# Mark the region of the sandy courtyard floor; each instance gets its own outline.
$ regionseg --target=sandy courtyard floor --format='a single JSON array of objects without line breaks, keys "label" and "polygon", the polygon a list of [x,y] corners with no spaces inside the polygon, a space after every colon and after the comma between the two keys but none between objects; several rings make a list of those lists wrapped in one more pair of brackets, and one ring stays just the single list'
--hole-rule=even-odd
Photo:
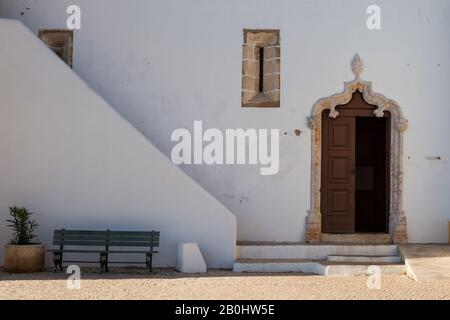
[{"label": "sandy courtyard floor", "polygon": [[450,280],[431,281],[418,283],[405,276],[382,276],[381,290],[368,289],[366,285],[367,278],[363,276],[343,277],[332,277],[298,274],[238,274],[227,271],[214,270],[202,275],[185,275],[169,269],[163,269],[154,274],[149,274],[145,271],[137,270],[117,269],[108,274],[101,274],[93,270],[83,270],[80,290],[68,290],[66,284],[67,274],[48,272],[29,274],[12,275],[0,272],[0,299],[450,299]]}]

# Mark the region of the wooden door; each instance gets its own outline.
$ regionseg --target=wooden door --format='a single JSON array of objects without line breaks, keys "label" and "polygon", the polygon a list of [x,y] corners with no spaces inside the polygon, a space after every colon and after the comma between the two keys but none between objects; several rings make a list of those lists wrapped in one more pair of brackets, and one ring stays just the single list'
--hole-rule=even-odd
[{"label": "wooden door", "polygon": [[355,122],[355,117],[350,117],[340,116],[334,119],[328,117],[328,112],[324,112],[322,120],[322,153],[321,176],[321,202],[322,224],[322,232],[329,233],[353,233],[355,230]]}]

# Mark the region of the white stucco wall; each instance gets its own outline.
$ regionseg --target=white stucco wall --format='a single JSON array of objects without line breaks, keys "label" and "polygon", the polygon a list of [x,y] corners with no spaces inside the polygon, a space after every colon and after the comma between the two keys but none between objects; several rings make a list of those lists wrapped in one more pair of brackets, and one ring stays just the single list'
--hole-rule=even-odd
[{"label": "white stucco wall", "polygon": [[[117,0],[0,0],[0,15],[21,20],[35,32],[40,28],[60,28],[65,26],[65,9],[70,4],[79,4],[82,10],[82,29],[75,32],[74,53],[74,70],[168,157],[171,149],[170,135],[175,128],[183,127],[192,128],[193,120],[203,120],[205,127],[228,128],[278,128],[282,129],[280,152],[281,161],[279,175],[260,177],[258,166],[183,166],[184,170],[237,216],[238,238],[242,240],[276,240],[295,241],[304,239],[304,219],[309,206],[310,166],[310,133],[305,122],[315,100],[343,90],[343,81],[352,80],[349,64],[355,52],[359,53],[366,65],[362,78],[374,82],[374,90],[396,100],[401,106],[411,125],[405,136],[405,206],[411,242],[447,241],[447,221],[450,216],[448,192],[450,188],[448,106],[450,99],[449,81],[450,71],[449,56],[450,2],[446,0],[324,0],[317,1],[276,0],[166,0],[162,1],[136,0],[131,1]],[[240,107],[242,36],[242,28],[279,28],[281,32],[281,109],[244,109]],[[366,8],[373,3],[382,8],[382,31],[369,31],[366,27]],[[441,156],[441,161],[426,160],[427,156]],[[304,131],[299,138],[293,132],[297,128]]]},{"label": "white stucco wall", "polygon": [[35,218],[40,225],[38,235],[45,244],[51,244],[52,231],[57,228],[68,228],[126,230],[161,230],[160,253],[155,256],[155,266],[175,266],[177,242],[197,242],[209,267],[231,267],[235,255],[236,229],[235,216],[162,154],[142,135],[92,90],[19,21],[0,19],[0,155],[0,253],[0,266],[3,259],[3,245],[8,242],[11,233],[4,227],[9,205],[25,206],[35,212]]}]

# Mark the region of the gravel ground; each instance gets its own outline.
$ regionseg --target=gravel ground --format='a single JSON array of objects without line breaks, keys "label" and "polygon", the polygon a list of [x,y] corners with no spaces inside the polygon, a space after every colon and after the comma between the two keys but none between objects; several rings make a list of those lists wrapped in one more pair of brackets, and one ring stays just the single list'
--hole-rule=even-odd
[{"label": "gravel ground", "polygon": [[86,269],[82,272],[81,290],[69,290],[66,286],[67,273],[60,273],[46,272],[31,274],[18,274],[12,275],[0,271],[0,299],[185,299],[368,299],[450,299],[450,280],[431,281],[418,283],[405,276],[383,276],[380,290],[369,290],[366,285],[367,278],[363,276],[343,277],[330,277],[292,273],[288,274],[238,274],[222,270],[214,270],[202,275],[185,275],[170,269],[157,270],[155,274],[148,274],[145,270],[131,269],[116,269],[108,274],[102,274],[94,270]]}]

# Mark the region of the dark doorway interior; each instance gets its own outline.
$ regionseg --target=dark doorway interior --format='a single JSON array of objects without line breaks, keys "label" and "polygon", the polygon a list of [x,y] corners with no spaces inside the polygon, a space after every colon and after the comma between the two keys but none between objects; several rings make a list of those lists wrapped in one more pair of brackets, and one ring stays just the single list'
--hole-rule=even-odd
[{"label": "dark doorway interior", "polygon": [[386,117],[382,118],[370,117],[356,117],[356,126],[355,145],[356,143],[355,158],[356,175],[355,184],[355,232],[388,232],[389,192],[389,124],[390,118]]}]

